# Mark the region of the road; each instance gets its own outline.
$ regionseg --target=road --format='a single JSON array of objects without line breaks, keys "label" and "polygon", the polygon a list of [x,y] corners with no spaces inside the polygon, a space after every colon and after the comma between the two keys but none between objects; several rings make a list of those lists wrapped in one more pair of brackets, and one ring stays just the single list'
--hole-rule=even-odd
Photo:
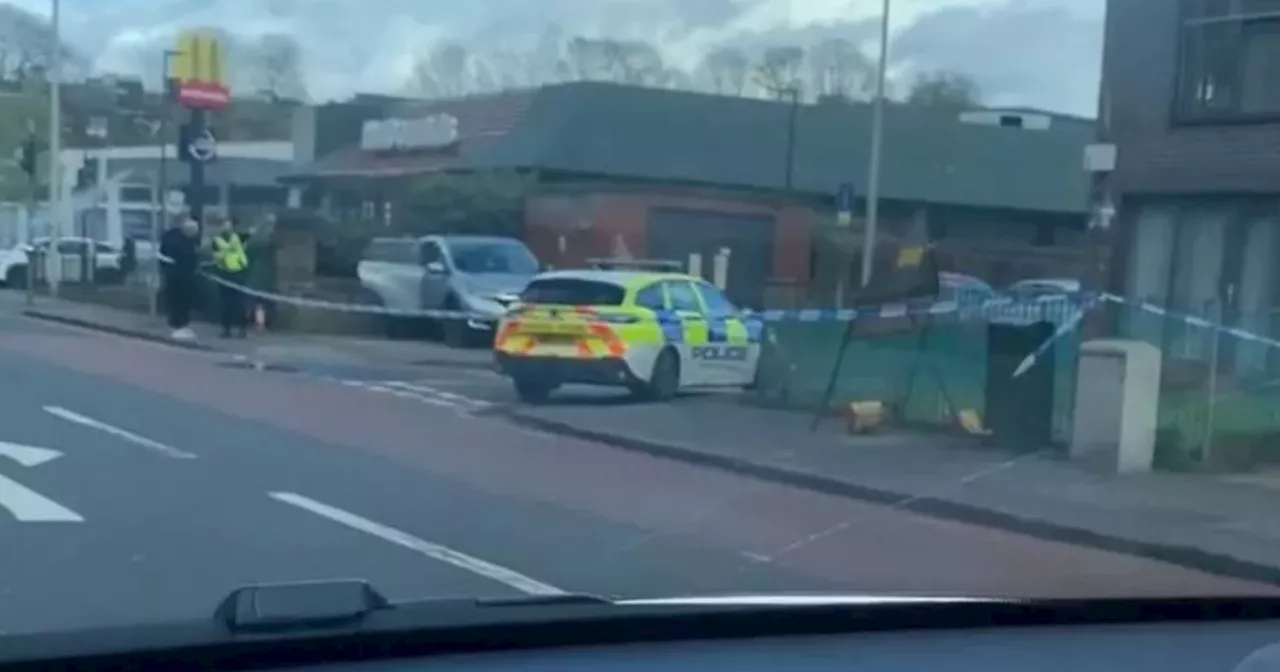
[{"label": "road", "polygon": [[[1257,593],[1271,588],[1148,561],[929,518],[521,428],[470,408],[461,382],[446,390],[456,397],[402,387],[377,388],[309,375],[235,368],[220,356],[37,323],[0,314],[0,449],[0,628],[7,633],[203,618],[229,590],[249,582],[363,577],[393,598],[579,591],[632,596],[759,591],[823,591],[1027,595],[1170,593]],[[499,395],[497,384],[477,373],[454,372],[459,378]]]}]

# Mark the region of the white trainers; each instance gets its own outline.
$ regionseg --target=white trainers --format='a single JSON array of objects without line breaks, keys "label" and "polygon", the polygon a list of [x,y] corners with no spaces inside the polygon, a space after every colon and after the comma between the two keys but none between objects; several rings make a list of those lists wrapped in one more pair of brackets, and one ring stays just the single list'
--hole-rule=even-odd
[{"label": "white trainers", "polygon": [[171,335],[174,340],[191,341],[196,340],[196,336],[193,330],[189,327],[185,327],[174,330]]}]

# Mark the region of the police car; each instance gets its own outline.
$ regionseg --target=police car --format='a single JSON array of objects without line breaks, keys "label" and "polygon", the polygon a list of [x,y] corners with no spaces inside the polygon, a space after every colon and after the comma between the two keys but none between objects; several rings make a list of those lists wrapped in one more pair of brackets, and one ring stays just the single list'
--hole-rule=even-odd
[{"label": "police car", "polygon": [[563,383],[581,383],[623,387],[646,399],[665,400],[688,388],[743,387],[753,384],[760,355],[763,323],[738,311],[718,288],[699,277],[671,272],[590,269],[546,272],[535,277],[499,325],[494,344],[496,361],[504,374],[512,379],[519,398],[530,403],[544,400]]}]

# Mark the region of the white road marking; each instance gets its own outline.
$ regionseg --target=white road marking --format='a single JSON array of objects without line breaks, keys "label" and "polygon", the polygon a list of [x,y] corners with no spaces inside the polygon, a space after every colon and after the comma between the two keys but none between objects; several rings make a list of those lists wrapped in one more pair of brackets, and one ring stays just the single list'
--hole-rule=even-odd
[{"label": "white road marking", "polygon": [[403,390],[377,384],[370,384],[365,387],[372,391],[384,393],[403,398],[413,399],[434,405],[449,408],[455,408],[456,405],[446,400],[422,394],[407,390]]},{"label": "white road marking", "polygon": [[0,441],[0,456],[9,458],[25,467],[34,467],[62,456],[62,452],[55,450],[8,442]]},{"label": "white road marking", "polygon": [[0,506],[10,511],[17,520],[24,522],[83,522],[84,520],[79,514],[5,476],[0,475]]},{"label": "white road marking", "polygon": [[43,411],[72,423],[92,428],[117,437],[143,447],[170,458],[181,459],[195,459],[197,456],[129,431],[57,406],[44,406]]},{"label": "white road marking", "polygon": [[287,492],[269,492],[270,497],[354,529],[368,534],[477,575],[491,579],[528,594],[539,595],[554,595],[565,594],[563,590],[524,575],[512,570],[440,545],[419,538],[402,531],[295,493]]},{"label": "white road marking", "polygon": [[382,381],[382,385],[432,396],[458,404],[466,405],[476,409],[481,409],[492,406],[491,402],[472,398],[467,396],[425,385],[399,381]]}]

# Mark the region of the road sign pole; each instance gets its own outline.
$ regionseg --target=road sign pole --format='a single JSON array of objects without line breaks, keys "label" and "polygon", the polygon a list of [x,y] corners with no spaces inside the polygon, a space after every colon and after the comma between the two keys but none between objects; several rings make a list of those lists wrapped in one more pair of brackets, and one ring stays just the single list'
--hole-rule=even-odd
[{"label": "road sign pole", "polygon": [[[206,161],[200,160],[191,155],[191,146],[186,146],[178,150],[186,152],[190,171],[189,176],[189,192],[187,196],[189,207],[190,216],[199,223],[201,237],[204,231],[204,221],[203,214],[205,203],[206,172],[205,167]],[[206,133],[206,114],[204,110],[191,109],[188,142],[194,143]]]},{"label": "road sign pole", "polygon": [[35,278],[34,267],[35,260],[34,247],[35,236],[33,234],[37,199],[38,183],[34,171],[28,175],[28,184],[26,210],[26,222],[24,240],[26,260],[24,289],[26,305],[34,305],[34,282]]},{"label": "road sign pole", "polygon": [[60,0],[51,0],[51,27],[49,48],[50,58],[50,95],[48,180],[50,220],[52,224],[51,239],[46,260],[53,259],[57,270],[48,278],[51,296],[57,298],[62,268],[60,246],[63,222],[62,218],[61,151],[61,106],[62,52],[60,22]]}]

